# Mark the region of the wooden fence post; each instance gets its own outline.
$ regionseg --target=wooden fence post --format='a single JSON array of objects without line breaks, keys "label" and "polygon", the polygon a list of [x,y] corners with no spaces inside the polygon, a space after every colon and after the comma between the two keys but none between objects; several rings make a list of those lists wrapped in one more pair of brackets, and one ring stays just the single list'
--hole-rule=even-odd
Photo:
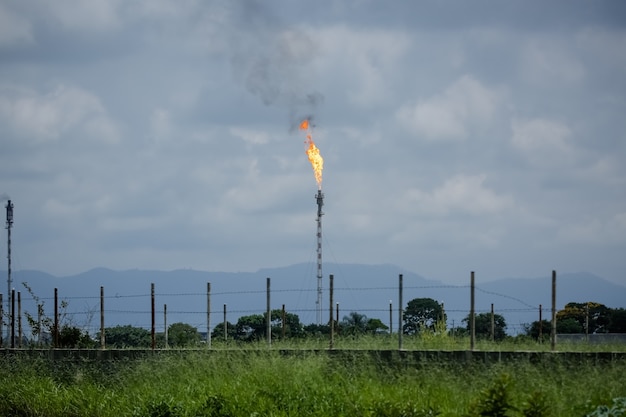
[{"label": "wooden fence post", "polygon": [[210,348],[211,346],[211,334],[210,330],[211,316],[211,283],[207,281],[207,334],[206,339],[207,347]]},{"label": "wooden fence post", "polygon": [[156,347],[156,340],[155,317],[155,284],[151,282],[151,348],[153,351]]},{"label": "wooden fence post", "polygon": [[333,350],[334,346],[334,329],[333,308],[334,286],[334,275],[330,273],[329,278],[329,316],[330,334],[329,349]]},{"label": "wooden fence post", "polygon": [[58,289],[54,287],[54,319],[53,342],[53,347],[58,349],[59,345],[59,321],[58,298]]},{"label": "wooden fence post", "polygon": [[389,300],[389,334],[392,335],[393,331],[393,307],[392,300]]},{"label": "wooden fence post", "polygon": [[539,304],[539,330],[538,328],[539,338],[538,336],[539,343],[542,343],[543,335],[542,336],[543,331],[542,314],[542,304]]},{"label": "wooden fence post", "polygon": [[0,348],[3,347],[3,334],[4,328],[3,330],[4,324],[4,320],[3,299],[3,295],[4,294],[0,293]]},{"label": "wooden fence post", "polygon": [[494,305],[495,304],[491,303],[491,314],[490,318],[491,320],[490,326],[491,340],[493,343],[495,340],[495,322]]},{"label": "wooden fence post", "polygon": [[167,317],[167,304],[164,304],[164,331],[165,345],[165,349],[169,348],[168,347],[168,336]]},{"label": "wooden fence post", "polygon": [[398,349],[402,351],[403,345],[403,275],[399,273],[399,305],[398,310],[399,314],[398,323]]},{"label": "wooden fence post", "polygon": [[285,304],[282,304],[282,310],[281,325],[282,323],[281,330],[281,338],[284,339],[285,339],[286,327],[285,319],[286,321],[286,315]]},{"label": "wooden fence post", "polygon": [[556,314],[556,272],[554,269],[552,272],[552,298],[551,303],[552,301],[551,322],[551,349],[553,352],[556,348],[556,338],[557,326],[556,319],[557,321]]},{"label": "wooden fence post", "polygon": [[15,289],[12,289],[11,292],[11,320],[10,318],[11,324],[11,333],[10,337],[11,339],[10,346],[11,348],[15,348]]},{"label": "wooden fence post", "polygon": [[227,320],[227,304],[224,304],[223,307],[223,323],[224,337],[224,341],[227,341],[227,329],[228,325]]},{"label": "wooden fence post", "polygon": [[18,311],[17,315],[18,325],[18,340],[17,344],[18,348],[22,348],[22,327],[21,306],[21,292],[18,291],[17,294]]},{"label": "wooden fence post", "polygon": [[105,323],[104,300],[104,288],[102,285],[100,288],[100,346],[103,351],[106,347]]},{"label": "wooden fence post", "polygon": [[470,350],[473,351],[475,346],[475,276],[474,271],[471,271],[471,282],[470,286],[471,290],[470,311]]},{"label": "wooden fence post", "polygon": [[268,347],[271,347],[271,315],[270,292],[270,281],[271,283],[269,276],[266,279],[266,311],[267,315],[266,320],[266,329],[267,341]]}]

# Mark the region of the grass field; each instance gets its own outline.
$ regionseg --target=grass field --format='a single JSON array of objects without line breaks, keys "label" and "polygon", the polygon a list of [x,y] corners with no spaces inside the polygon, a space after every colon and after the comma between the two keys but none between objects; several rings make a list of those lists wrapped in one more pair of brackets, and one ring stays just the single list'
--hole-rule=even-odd
[{"label": "grass field", "polygon": [[410,363],[381,361],[374,356],[346,350],[339,355],[313,354],[303,350],[300,354],[282,355],[276,350],[261,349],[163,352],[139,359],[110,361],[53,361],[26,355],[4,356],[0,359],[0,416],[170,416],[381,416],[386,417],[435,416],[584,416],[603,404],[611,404],[614,398],[626,397],[626,363],[620,360],[607,362],[584,361],[570,362],[558,359],[534,363],[523,359],[492,364],[445,361]]},{"label": "grass field", "polygon": [[[425,333],[419,336],[403,336],[402,348],[408,350],[470,350],[470,337],[453,337],[446,333],[439,334],[431,333]],[[333,347],[335,349],[362,349],[375,350],[398,349],[399,345],[397,334],[392,335],[361,335],[354,337],[345,336],[335,337]],[[482,339],[476,339],[475,350],[490,351],[527,351],[546,352],[551,351],[551,345],[549,340],[540,343],[528,337],[511,337],[499,342],[493,342]],[[558,341],[556,351],[571,352],[626,352],[626,343],[607,343],[601,344],[568,342]],[[327,349],[329,345],[329,337],[325,336],[298,339],[276,340],[272,341],[272,347],[278,349]],[[225,341],[220,338],[212,340],[212,349],[267,349],[267,342],[263,340],[255,342],[239,342],[232,340]]]}]

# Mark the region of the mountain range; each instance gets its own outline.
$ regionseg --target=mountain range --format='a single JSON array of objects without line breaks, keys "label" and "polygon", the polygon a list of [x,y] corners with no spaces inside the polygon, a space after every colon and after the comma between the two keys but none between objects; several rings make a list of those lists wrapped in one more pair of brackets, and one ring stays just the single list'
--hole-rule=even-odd
[{"label": "mountain range", "polygon": [[[254,272],[212,272],[183,269],[170,271],[93,269],[76,275],[59,277],[35,270],[13,271],[12,276],[14,289],[20,292],[22,312],[36,316],[38,302],[43,304],[46,317],[53,317],[54,289],[58,289],[58,297],[64,320],[94,333],[98,331],[100,323],[100,287],[104,290],[105,327],[128,324],[148,328],[151,324],[151,284],[154,284],[157,329],[176,322],[188,323],[205,332],[207,327],[207,306],[210,299],[210,328],[223,321],[225,309],[228,322],[235,323],[240,316],[265,313],[267,303],[267,278],[270,278],[270,307],[281,310],[283,303],[287,311],[298,315],[304,324],[316,323],[317,314],[317,265],[303,263],[283,267],[263,269]],[[398,327],[399,274],[403,276],[403,305],[414,298],[432,298],[444,304],[448,327],[464,326],[463,320],[470,310],[470,279],[466,285],[452,285],[426,278],[393,265],[333,264],[324,264],[325,271],[334,271],[334,301],[339,304],[340,319],[354,311]],[[552,280],[547,277],[505,279],[475,284],[475,308],[478,313],[490,311],[493,302],[495,312],[505,317],[509,334],[523,332],[525,324],[538,320],[540,304],[544,320],[550,318]],[[626,307],[626,288],[589,273],[571,273],[557,275],[557,309],[562,309],[566,303],[594,301],[612,308]],[[324,273],[321,311],[324,323],[329,316],[329,275]],[[210,297],[207,296],[207,282],[211,285]]]}]

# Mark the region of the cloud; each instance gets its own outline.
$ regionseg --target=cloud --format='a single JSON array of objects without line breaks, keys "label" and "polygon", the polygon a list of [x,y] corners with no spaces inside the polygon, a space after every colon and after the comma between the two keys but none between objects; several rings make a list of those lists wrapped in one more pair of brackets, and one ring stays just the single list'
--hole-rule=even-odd
[{"label": "cloud", "polygon": [[25,43],[32,43],[34,40],[31,23],[26,19],[10,11],[0,3],[0,47],[7,46],[17,45]]},{"label": "cloud", "polygon": [[150,120],[150,125],[153,137],[155,141],[159,142],[166,141],[169,139],[172,132],[172,128],[171,115],[169,111],[161,108],[156,108],[158,109],[153,110]]},{"label": "cloud", "polygon": [[576,222],[567,223],[560,226],[557,234],[557,238],[559,242],[567,244],[589,245],[610,245],[626,243],[626,212],[621,212],[606,218],[601,218],[595,217]]},{"label": "cloud", "polygon": [[433,140],[462,140],[468,137],[471,129],[475,127],[481,127],[491,122],[503,95],[498,90],[488,88],[470,75],[464,75],[447,88],[443,93],[424,100],[419,100],[414,104],[408,104],[399,109],[396,114],[398,121],[408,130],[424,139]]},{"label": "cloud", "polygon": [[567,126],[559,122],[546,119],[539,119],[523,120],[514,119],[511,124],[512,130],[511,144],[517,149],[521,151],[530,162],[542,165],[558,163],[559,164],[568,163],[572,161],[575,156],[573,147],[569,142],[572,132]]},{"label": "cloud", "polygon": [[233,136],[241,138],[245,142],[250,145],[266,145],[269,141],[269,135],[264,131],[260,129],[257,130],[239,127],[231,127],[230,132]]},{"label": "cloud", "polygon": [[442,185],[431,192],[426,192],[416,189],[410,189],[404,194],[405,207],[435,216],[446,216],[456,214],[469,214],[475,216],[491,215],[501,213],[513,208],[514,204],[513,197],[506,195],[499,195],[493,190],[485,187],[484,183],[487,177],[485,174],[477,175],[470,175],[460,174],[446,180]]},{"label": "cloud", "polygon": [[110,119],[97,96],[83,89],[72,86],[60,85],[48,93],[41,94],[31,89],[0,89],[0,119],[4,119],[19,134],[25,136],[34,142],[57,141],[72,131],[77,130],[92,140],[107,142],[116,142],[119,138],[118,130]]},{"label": "cloud", "polygon": [[85,32],[96,32],[109,31],[118,28],[121,23],[120,6],[123,2],[119,0],[93,0],[87,3],[78,0],[58,0],[53,3],[43,2],[38,2],[39,6],[46,10],[46,14],[61,24],[61,26],[67,30]]},{"label": "cloud", "polygon": [[569,53],[569,49],[564,46],[561,41],[545,37],[538,39],[532,39],[523,47],[519,58],[520,62],[519,67],[523,78],[528,82],[539,86],[552,87],[555,85],[578,83],[585,77],[586,73],[584,65],[576,58]]},{"label": "cloud", "polygon": [[320,50],[319,54],[320,58],[315,63],[318,72],[322,73],[333,72],[341,81],[351,105],[362,107],[375,107],[385,103],[393,97],[392,87],[401,60],[405,58],[410,46],[410,39],[404,32],[390,29],[364,30],[357,30],[351,27],[339,25],[324,28],[320,30],[311,30]]}]

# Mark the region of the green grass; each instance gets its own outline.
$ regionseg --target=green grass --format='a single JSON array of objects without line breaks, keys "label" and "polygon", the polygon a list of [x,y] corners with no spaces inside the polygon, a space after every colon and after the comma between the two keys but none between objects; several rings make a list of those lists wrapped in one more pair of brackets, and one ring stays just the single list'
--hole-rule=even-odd
[{"label": "green grass", "polygon": [[506,415],[513,416],[583,416],[602,404],[611,404],[613,399],[626,396],[625,363],[621,361],[602,363],[584,362],[572,363],[556,360],[533,364],[523,360],[504,363],[423,362],[419,363],[386,361],[376,356],[346,350],[333,355],[302,352],[284,356],[275,350],[234,350],[158,352],[142,359],[111,361],[53,361],[25,356],[3,357],[0,361],[0,416],[244,416],[381,416],[385,417]]},{"label": "green grass", "polygon": [[[402,348],[408,350],[470,350],[470,339],[466,337],[454,337],[444,334],[426,333],[420,336],[403,336]],[[399,345],[397,334],[391,335],[360,335],[356,337],[344,336],[335,336],[333,349],[360,349],[379,350],[398,349]],[[510,337],[500,342],[493,342],[481,339],[476,340],[475,349],[482,351],[528,351],[547,352],[551,351],[550,341],[540,343],[530,338],[524,337]],[[626,352],[626,343],[599,344],[566,342],[557,342],[556,351],[567,352]],[[276,349],[329,349],[329,336],[324,336],[298,339],[273,340],[271,346]],[[213,339],[211,348],[216,350],[236,348],[243,349],[267,349],[267,343],[264,339],[256,342],[238,342],[231,340]]]}]

